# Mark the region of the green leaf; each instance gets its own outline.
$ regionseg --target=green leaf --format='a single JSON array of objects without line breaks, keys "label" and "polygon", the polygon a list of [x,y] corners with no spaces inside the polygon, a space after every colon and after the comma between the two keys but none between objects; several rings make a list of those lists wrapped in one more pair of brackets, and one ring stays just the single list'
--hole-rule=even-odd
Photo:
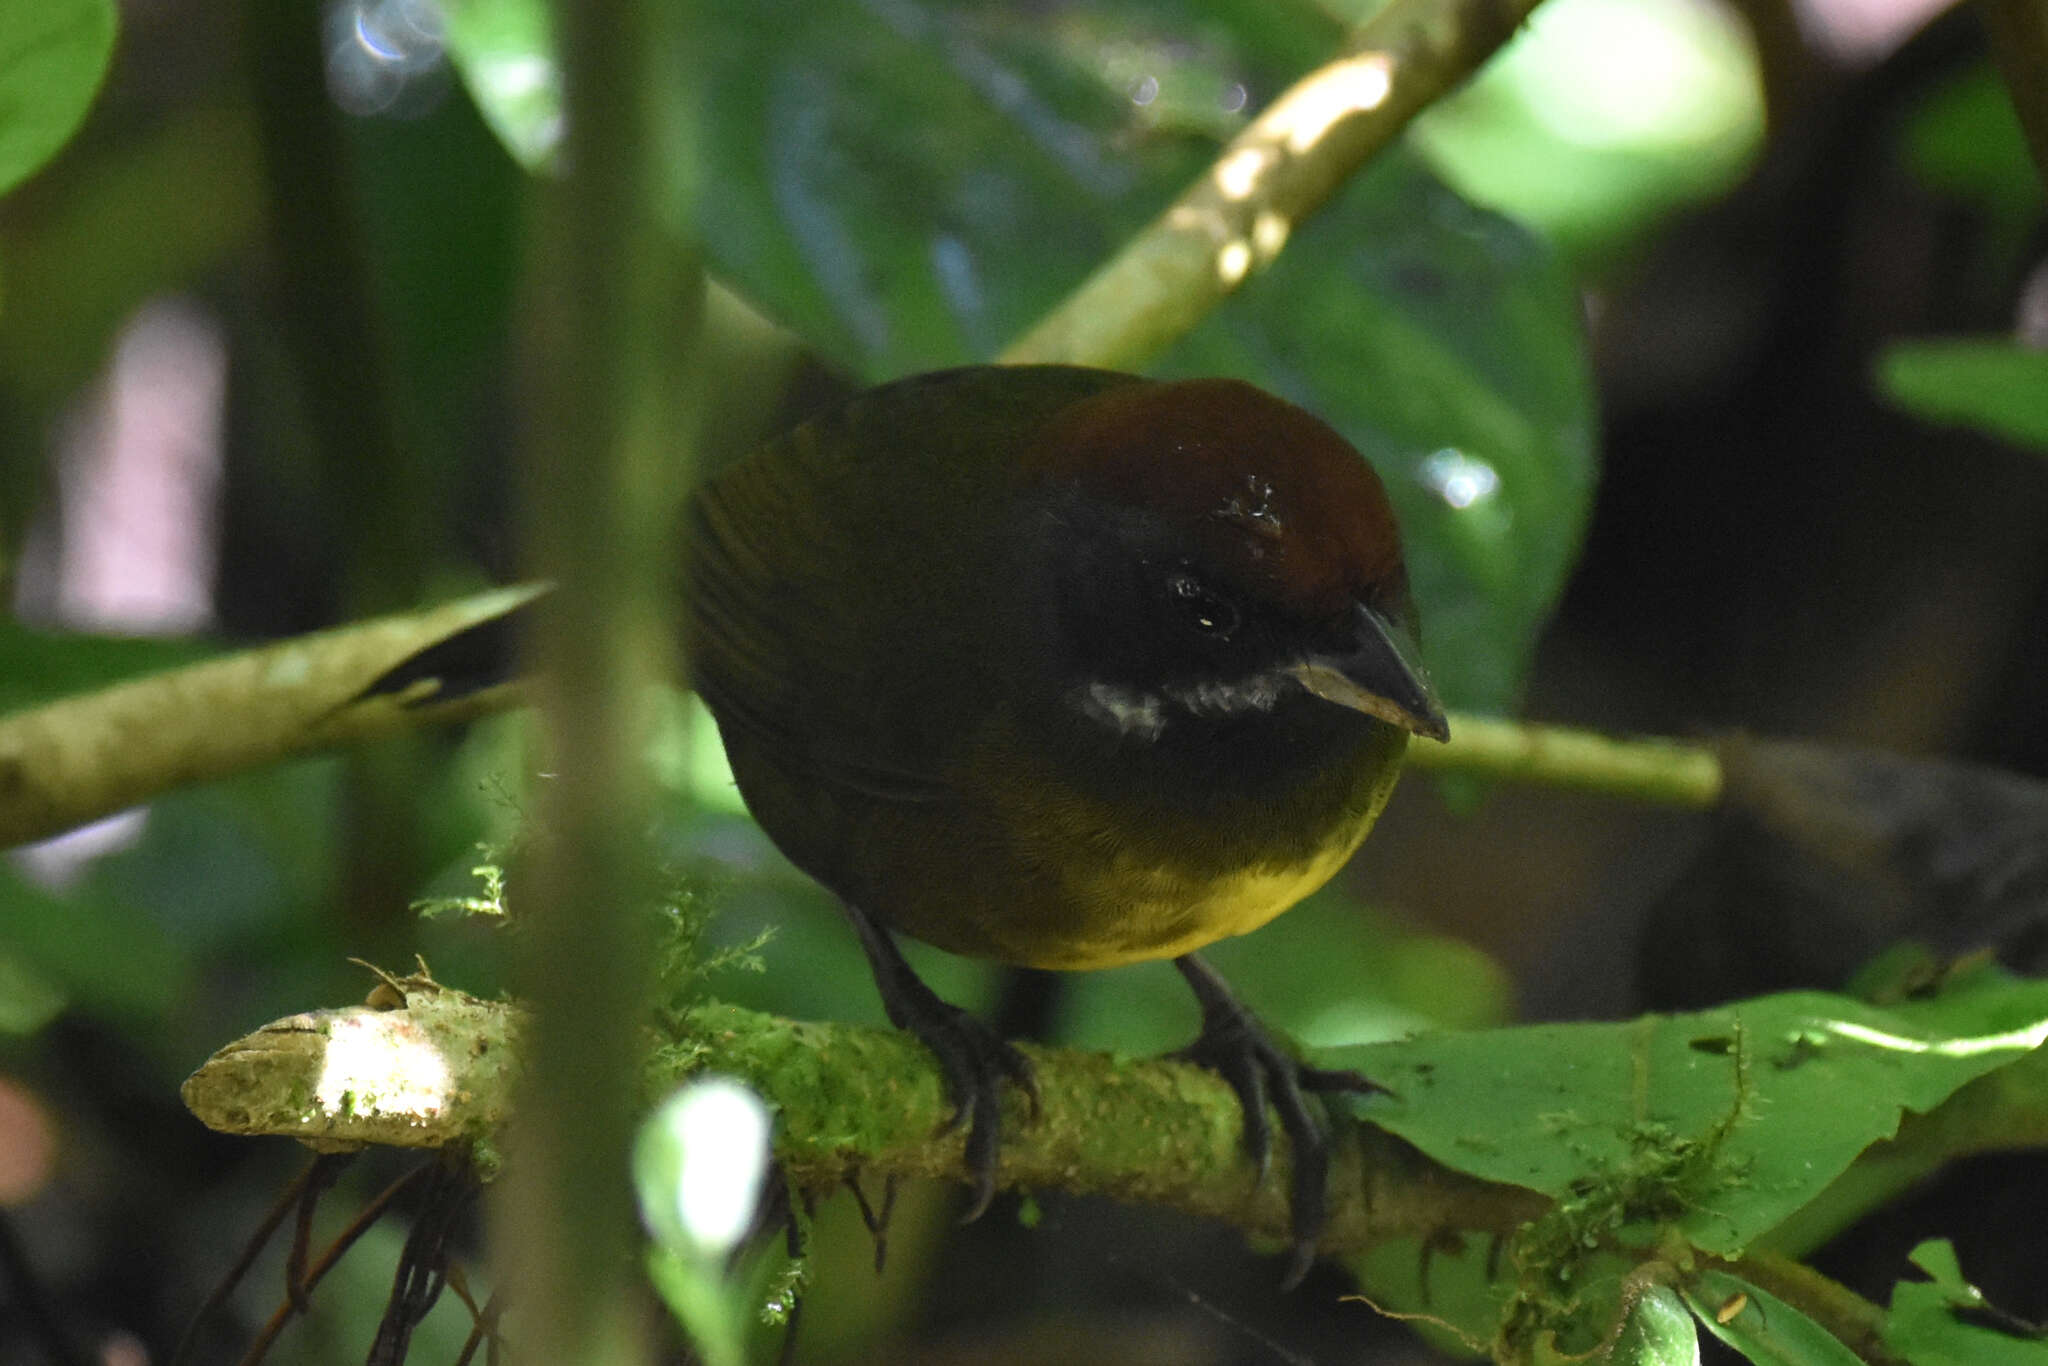
[{"label": "green leaf", "polygon": [[1885,351],[1879,360],[1878,377],[1881,389],[1892,402],[1927,421],[1973,427],[2048,454],[2048,352],[2005,340],[1967,338],[1894,344]]},{"label": "green leaf", "polygon": [[35,629],[10,620],[0,620],[0,715],[201,659],[207,652],[204,647],[188,641],[104,636]]},{"label": "green leaf", "polygon": [[67,1001],[62,989],[45,973],[21,956],[0,948],[0,1033],[24,1036],[37,1032],[63,1009]]},{"label": "green leaf", "polygon": [[[35,213],[6,224],[5,298],[0,311],[0,368],[9,384],[42,405],[59,406],[104,370],[109,337],[143,301],[168,290],[184,289],[222,258],[250,241],[262,222],[262,178],[249,170],[261,160],[252,117],[244,107],[206,103],[190,108],[172,106],[51,186]],[[38,8],[32,1],[11,7],[19,12]]]},{"label": "green leaf", "polygon": [[1902,135],[1904,158],[1918,177],[1930,187],[1980,204],[1995,217],[2017,222],[2039,214],[2043,191],[2005,85],[1987,60],[1970,69],[1934,87],[1911,113]]},{"label": "green leaf", "polygon": [[1995,1317],[1981,1293],[1965,1279],[1952,1245],[1946,1240],[1929,1240],[1915,1247],[1908,1259],[1933,1278],[1929,1281],[1900,1281],[1895,1285],[1883,1334],[1886,1344],[1915,1366],[2048,1366],[2048,1340],[2015,1321],[2004,1330],[1959,1318],[1955,1310],[1976,1310]]},{"label": "green leaf", "polygon": [[446,38],[452,62],[489,127],[519,163],[534,171],[550,167],[563,128],[559,71],[553,53],[548,9],[542,0],[455,0],[446,7]]},{"label": "green leaf", "polygon": [[1763,140],[1765,108],[1756,44],[1734,13],[1681,0],[1550,0],[1533,14],[1515,40],[1461,91],[1426,111],[1415,123],[1416,139],[1436,167],[1459,189],[1536,227],[1578,259],[1622,244],[1668,212],[1721,194],[1747,172]]},{"label": "green leaf", "polygon": [[157,1024],[190,989],[196,975],[190,953],[171,936],[160,919],[140,901],[92,881],[61,894],[25,879],[11,864],[0,864],[0,960],[11,965],[8,986],[29,988],[16,1003],[42,1007],[41,1018],[24,1022],[37,1028],[60,1008],[69,1007],[133,1024]]},{"label": "green leaf", "polygon": [[1358,1103],[1360,1116],[1408,1140],[1438,1161],[1485,1179],[1522,1185],[1564,1201],[1584,1226],[1606,1233],[1670,1225],[1703,1250],[1733,1256],[1824,1190],[1868,1145],[1895,1134],[1904,1113],[1929,1111],[1969,1081],[2029,1053],[2048,1037],[2048,983],[2018,982],[1988,970],[1932,1000],[1883,1009],[1825,993],[1786,993],[1706,1012],[1609,1024],[1544,1025],[1476,1033],[1449,1033],[1322,1054],[1319,1064],[1355,1067],[1394,1093]]},{"label": "green leaf", "polygon": [[1637,1298],[1609,1359],[1617,1366],[1699,1366],[1700,1352],[1693,1318],[1672,1288],[1659,1284]]},{"label": "green leaf", "polygon": [[1485,1358],[1516,1293],[1513,1275],[1504,1275],[1499,1249],[1488,1238],[1470,1235],[1448,1237],[1388,1239],[1347,1261],[1375,1308],[1398,1314],[1436,1350],[1452,1357]]},{"label": "green leaf", "polygon": [[1946,1239],[1929,1239],[1915,1246],[1908,1254],[1908,1261],[1926,1273],[1935,1285],[1942,1289],[1951,1304],[1961,1307],[1975,1307],[1985,1303],[1982,1293],[1965,1279],[1952,1243]]},{"label": "green leaf", "polygon": [[1863,1366],[1859,1356],[1817,1322],[1777,1297],[1735,1276],[1723,1272],[1707,1271],[1683,1291],[1686,1302],[1702,1325],[1757,1366]]},{"label": "green leaf", "polygon": [[116,11],[113,0],[37,0],[0,6],[0,193],[7,191],[38,169],[67,141],[86,115],[107,69],[116,30]]}]

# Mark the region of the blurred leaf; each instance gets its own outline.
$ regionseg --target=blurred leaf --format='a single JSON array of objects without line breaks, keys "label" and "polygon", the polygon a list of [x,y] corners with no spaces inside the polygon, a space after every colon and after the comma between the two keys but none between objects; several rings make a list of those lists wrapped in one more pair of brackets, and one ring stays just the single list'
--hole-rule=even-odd
[{"label": "blurred leaf", "polygon": [[446,38],[451,59],[488,125],[515,159],[530,170],[549,166],[562,131],[560,76],[553,56],[549,15],[543,0],[451,0],[446,6]]},{"label": "blurred leaf", "polygon": [[1694,1319],[1671,1287],[1659,1285],[1651,1287],[1635,1301],[1610,1359],[1617,1366],[1699,1366],[1700,1352]]},{"label": "blurred leaf", "polygon": [[353,995],[360,972],[345,965],[347,928],[325,913],[334,902],[338,759],[299,761],[170,794],[148,805],[138,838],[62,872],[56,886],[30,880],[15,862],[0,863],[0,956],[13,957],[63,993],[69,1009],[127,1025],[173,1082],[224,1037],[313,1001],[332,1000],[339,980]]},{"label": "blurred leaf", "polygon": [[[1109,3],[1021,13],[969,3],[713,0],[704,6],[708,60],[706,247],[726,281],[869,382],[989,357],[1048,309],[1205,167],[1223,137],[1303,70],[1308,26],[1275,29],[1245,12],[1227,29],[1212,6]],[[1594,412],[1576,290],[1555,259],[1523,232],[1462,202],[1398,148],[1302,228],[1279,263],[1160,363],[1166,373],[1236,373],[1324,414],[1377,464],[1403,513],[1430,664],[1451,705],[1498,711],[1513,704],[1531,645],[1574,558],[1593,484]],[[525,0],[466,0],[459,23],[489,24],[491,59],[533,73],[552,66]]]},{"label": "blurred leaf", "polygon": [[1534,13],[1521,34],[1463,90],[1425,113],[1416,124],[1416,140],[1431,161],[1457,188],[1538,228],[1576,258],[1623,245],[1668,212],[1716,196],[1734,184],[1754,161],[1764,133],[1764,103],[1759,62],[1741,21],[1727,8],[1673,0],[1552,0]]},{"label": "blurred leaf", "polygon": [[104,76],[113,47],[118,17],[113,0],[37,0],[0,6],[0,193],[6,192],[35,171],[67,141],[84,118]]},{"label": "blurred leaf", "polygon": [[1417,1238],[1389,1239],[1347,1262],[1375,1306],[1413,1317],[1407,1321],[1430,1345],[1449,1357],[1484,1358],[1515,1295],[1514,1278],[1503,1273],[1499,1244],[1478,1234],[1433,1238],[1426,1249]]},{"label": "blurred leaf", "polygon": [[1357,1068],[1394,1092],[1360,1103],[1361,1117],[1408,1140],[1437,1160],[1485,1179],[1522,1185],[1562,1200],[1607,1203],[1616,1225],[1641,1221],[1674,1225],[1699,1248],[1734,1255],[1824,1190],[1868,1145],[1895,1134],[1904,1113],[1931,1110],[1968,1081],[2023,1056],[2048,1037],[2048,983],[2017,981],[1987,969],[1936,998],[1881,1010],[1847,998],[1805,991],[1766,997],[1718,1010],[1610,1024],[1545,1025],[1469,1034],[1447,1033],[1323,1054],[1319,1063]]},{"label": "blurred leaf", "polygon": [[1880,359],[1878,377],[1881,389],[1892,402],[1925,420],[1976,428],[2048,454],[2048,352],[2005,340],[1985,338],[1898,343],[1887,348]]},{"label": "blurred leaf", "polygon": [[1915,173],[1929,186],[1979,204],[1995,216],[2020,219],[2040,212],[2043,190],[2005,86],[1987,61],[1935,87],[1911,114],[1903,135],[1905,157]]},{"label": "blurred leaf", "polygon": [[[478,443],[477,416],[503,368],[502,349],[510,328],[523,177],[466,101],[447,98],[423,115],[407,119],[359,119],[348,122],[364,208],[366,234],[374,248],[381,315],[392,322],[393,360],[410,427],[424,453],[437,456],[445,471]],[[414,476],[422,487],[445,498],[428,474]]]},{"label": "blurred leaf", "polygon": [[1757,1366],[1861,1366],[1861,1358],[1822,1326],[1781,1299],[1728,1273],[1708,1270],[1684,1291],[1686,1301],[1702,1325]]},{"label": "blurred leaf", "polygon": [[[1899,1281],[1894,1287],[1884,1331],[1885,1343],[1914,1366],[2048,1366],[2048,1342],[2036,1329],[1989,1308],[1981,1292],[1966,1281],[1951,1243],[1942,1238],[1921,1243],[1909,1255],[1910,1260],[1933,1279],[1926,1281]],[[1956,1310],[1974,1311],[1978,1318],[1974,1323],[1958,1316]]]},{"label": "blurred leaf", "polygon": [[[1310,1048],[1326,1048],[1392,1038],[1432,1027],[1482,1027],[1510,1017],[1513,991],[1503,970],[1484,954],[1440,937],[1406,931],[1336,888],[1326,888],[1251,935],[1221,940],[1202,953],[1264,1021]],[[1186,1045],[1199,1023],[1193,1000],[1179,975],[1165,962],[1134,964],[1107,972],[1070,974],[1062,979],[1060,1016],[1052,1035],[1062,1044],[1142,1055],[1162,1053]]]},{"label": "blurred leaf", "polygon": [[188,286],[195,276],[254,235],[262,193],[252,126],[245,110],[208,107],[177,112],[72,174],[68,163],[62,185],[38,185],[37,213],[6,223],[0,245],[8,269],[4,308],[0,308],[0,373],[34,399],[55,403],[84,385],[103,363],[110,332],[151,294]]},{"label": "blurred leaf", "polygon": [[0,954],[62,996],[65,1005],[106,1018],[146,1024],[159,1021],[191,987],[195,975],[191,955],[150,912],[130,899],[89,880],[65,892],[52,891],[29,881],[12,864],[0,864]]},{"label": "blurred leaf", "polygon": [[0,715],[197,660],[209,653],[205,646],[192,641],[104,636],[36,629],[12,620],[0,619]]},{"label": "blurred leaf", "polygon": [[62,990],[50,977],[19,954],[0,950],[0,1034],[29,1035],[39,1030],[63,1009],[67,1000]]}]

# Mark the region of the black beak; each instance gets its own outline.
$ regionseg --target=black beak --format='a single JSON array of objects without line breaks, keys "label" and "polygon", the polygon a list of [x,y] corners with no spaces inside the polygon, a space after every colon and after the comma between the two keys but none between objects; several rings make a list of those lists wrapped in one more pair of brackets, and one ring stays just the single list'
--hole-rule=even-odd
[{"label": "black beak", "polygon": [[1448,723],[1423,670],[1413,633],[1383,613],[1360,603],[1354,609],[1352,648],[1346,653],[1317,655],[1296,663],[1289,671],[1309,692],[1327,701],[1364,713],[1438,742],[1449,740]]}]

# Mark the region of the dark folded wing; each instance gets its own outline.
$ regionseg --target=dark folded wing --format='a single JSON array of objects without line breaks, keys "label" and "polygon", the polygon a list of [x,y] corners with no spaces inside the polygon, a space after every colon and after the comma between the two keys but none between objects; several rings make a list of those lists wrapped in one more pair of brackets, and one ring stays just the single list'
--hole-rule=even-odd
[{"label": "dark folded wing", "polygon": [[686,586],[691,676],[724,728],[741,730],[795,775],[902,802],[948,800],[969,738],[999,704],[1017,645],[1004,615],[1010,583],[1005,517],[1021,477],[1020,450],[1065,405],[1131,377],[1074,367],[981,367],[913,377],[863,394],[829,417],[804,425],[711,480],[692,500]]}]

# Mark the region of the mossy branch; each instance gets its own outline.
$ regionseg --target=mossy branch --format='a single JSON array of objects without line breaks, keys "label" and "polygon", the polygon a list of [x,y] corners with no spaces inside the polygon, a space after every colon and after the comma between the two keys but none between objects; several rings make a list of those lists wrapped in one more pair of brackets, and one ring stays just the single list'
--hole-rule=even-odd
[{"label": "mossy branch", "polygon": [[1354,31],[1340,56],[1295,83],[1228,144],[1209,171],[999,358],[1006,363],[1058,362],[1135,369],[1188,332],[1225,297],[1275,258],[1297,225],[1330,198],[1349,176],[1396,137],[1418,113],[1466,79],[1509,40],[1540,0],[1393,0]]},{"label": "mossy branch", "polygon": [[[519,1009],[412,978],[399,982],[406,1008],[316,1010],[277,1021],[218,1051],[183,1087],[184,1102],[208,1126],[235,1134],[288,1136],[325,1149],[373,1144],[426,1148],[471,1143],[488,1158],[508,1111],[523,1015]],[[1242,1112],[1225,1082],[1193,1064],[1023,1045],[1038,1074],[1044,1108],[1034,1119],[1012,1093],[997,1180],[1005,1187],[1100,1195],[1167,1206],[1229,1223],[1256,1237],[1283,1240],[1288,1228],[1285,1140],[1262,1183],[1241,1150]],[[943,1131],[951,1108],[932,1057],[907,1034],[844,1024],[798,1022],[718,1003],[689,1011],[683,1040],[656,1050],[641,1089],[651,1099],[689,1075],[712,1071],[738,1076],[766,1098],[778,1113],[777,1152],[791,1178],[806,1189],[828,1190],[853,1173],[964,1180],[961,1135]],[[2048,1145],[2048,1051],[2037,1051],[1975,1081],[1926,1114],[1907,1115],[1896,1137],[1874,1146],[1814,1204],[1769,1236],[1771,1255],[1798,1254],[1949,1162],[1978,1153]],[[1346,1122],[1338,1129],[1330,1180],[1332,1217],[1321,1247],[1327,1253],[1359,1251],[1390,1239],[1466,1232],[1510,1233],[1549,1207],[1535,1192],[1485,1182],[1433,1162],[1400,1140],[1368,1125]]]},{"label": "mossy branch", "polygon": [[[310,1012],[281,1019],[222,1049],[185,1083],[184,1102],[208,1126],[236,1134],[290,1136],[323,1150],[373,1144],[428,1148],[467,1142],[490,1154],[509,1107],[522,1011],[409,978],[404,1009],[351,1008]],[[1003,1187],[1107,1195],[1227,1221],[1255,1236],[1283,1241],[1289,1227],[1285,1141],[1263,1183],[1241,1149],[1242,1112],[1226,1083],[1193,1064],[1026,1046],[1038,1074],[1043,1109],[1035,1119],[1012,1093],[998,1178]],[[777,1153],[786,1171],[802,1188],[826,1192],[854,1173],[964,1180],[961,1134],[943,1132],[951,1107],[931,1056],[908,1034],[843,1024],[800,1022],[710,1003],[689,1012],[684,1043],[658,1051],[644,1084],[650,1097],[701,1071],[734,1075],[758,1090],[778,1113]],[[1332,1215],[1324,1250],[1357,1250],[1390,1238],[1464,1230],[1506,1233],[1542,1212],[1547,1202],[1530,1191],[1486,1183],[1433,1164],[1399,1140],[1366,1125],[1343,1124],[1330,1171]]]}]

